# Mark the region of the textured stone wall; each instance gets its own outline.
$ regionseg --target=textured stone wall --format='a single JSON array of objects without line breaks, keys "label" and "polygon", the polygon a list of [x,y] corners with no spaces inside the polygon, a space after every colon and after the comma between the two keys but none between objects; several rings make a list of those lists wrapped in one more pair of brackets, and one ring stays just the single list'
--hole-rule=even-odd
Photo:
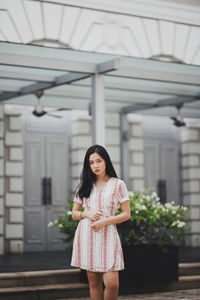
[{"label": "textured stone wall", "polygon": [[0,255],[4,253],[4,207],[5,203],[4,192],[4,116],[3,105],[0,105]]},{"label": "textured stone wall", "polygon": [[145,185],[144,180],[144,147],[143,130],[142,123],[140,122],[129,122],[129,190],[136,191],[143,189]]},{"label": "textured stone wall", "polygon": [[5,153],[5,216],[5,251],[11,253],[19,253],[23,252],[23,224],[24,220],[23,185],[23,149],[22,126],[22,121],[20,117],[19,113],[13,110],[5,111],[4,121],[5,133],[5,143],[4,147]]},{"label": "textured stone wall", "polygon": [[[71,193],[74,191],[79,181],[80,173],[82,169],[85,153],[87,149],[92,143],[91,134],[91,123],[90,118],[79,118],[72,123],[72,132],[71,141],[70,145],[72,178]],[[143,132],[141,123],[137,122],[130,122],[129,125],[129,166],[127,166],[129,174],[130,179],[128,185],[128,189],[131,191],[135,191],[144,188],[144,168],[143,145]],[[120,154],[120,121],[119,114],[115,113],[106,113],[106,148],[108,151],[118,176],[121,177]]]},{"label": "textured stone wall", "polygon": [[193,246],[200,246],[200,128],[193,129],[189,129],[185,128],[182,131],[182,180],[183,188],[182,186],[183,194],[183,203],[186,205],[191,207],[190,216],[192,220],[191,227],[192,231],[192,235],[190,239],[189,244]]}]

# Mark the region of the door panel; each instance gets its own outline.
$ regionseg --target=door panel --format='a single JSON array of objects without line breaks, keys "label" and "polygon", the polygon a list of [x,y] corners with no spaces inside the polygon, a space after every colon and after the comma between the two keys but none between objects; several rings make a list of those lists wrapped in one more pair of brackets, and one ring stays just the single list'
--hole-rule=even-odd
[{"label": "door panel", "polygon": [[[63,240],[64,236],[60,234],[58,228],[52,227],[48,227],[48,223],[55,220],[64,213],[68,189],[67,178],[67,166],[68,162],[66,136],[63,134],[56,133],[52,134],[42,133],[32,133],[25,133],[25,251],[64,250],[65,246]],[[48,184],[51,180],[51,188]],[[42,182],[45,183],[42,190]],[[46,201],[43,198],[44,193]],[[49,194],[52,197],[48,197]]]},{"label": "door panel", "polygon": [[166,201],[169,202],[173,201],[179,205],[180,197],[179,193],[180,189],[179,184],[179,144],[175,141],[165,140],[160,137],[155,138],[145,138],[144,146],[145,166],[145,184],[146,188],[154,186],[158,193],[158,181],[165,181],[166,185]]},{"label": "door panel", "polygon": [[159,144],[157,141],[153,141],[149,140],[145,142],[144,154],[145,172],[145,186],[148,187],[154,187],[156,190],[157,188],[157,179],[158,181],[160,171],[159,170]]},{"label": "door panel", "polygon": [[47,162],[48,160],[47,169],[47,176],[51,178],[52,180],[52,205],[65,205],[66,201],[67,189],[67,156],[66,147],[65,143],[64,138],[58,137],[49,137],[47,140]]},{"label": "door panel", "polygon": [[179,171],[178,173],[179,167],[179,156],[178,145],[175,143],[166,142],[162,142],[161,145],[161,178],[165,180],[166,180],[167,201],[169,202],[174,201],[175,203],[179,203]]},{"label": "door panel", "polygon": [[26,207],[25,210],[25,251],[44,251],[46,246],[45,236],[46,236],[45,227],[46,229],[45,222],[45,211],[44,207]]},{"label": "door panel", "polygon": [[44,156],[44,141],[41,137],[27,136],[25,146],[25,210],[25,236],[24,245],[25,251],[41,251],[45,250],[45,234],[46,228],[44,227],[45,217],[45,211],[42,205],[42,179],[45,175]]},{"label": "door panel", "polygon": [[[63,214],[65,210],[67,193],[67,158],[66,143],[64,137],[50,136],[47,140],[47,162],[48,160],[47,169],[47,176],[51,178],[52,184],[52,201],[51,206],[48,206],[48,221],[53,221]],[[51,227],[48,230],[48,250],[64,250],[65,246],[62,240],[64,237],[64,235],[61,235],[58,229],[59,228]]]},{"label": "door panel", "polygon": [[35,138],[31,137],[26,139],[25,148],[25,200],[25,204],[29,206],[31,205],[36,206],[41,206],[42,179],[45,175],[44,162],[44,140],[41,138]]}]

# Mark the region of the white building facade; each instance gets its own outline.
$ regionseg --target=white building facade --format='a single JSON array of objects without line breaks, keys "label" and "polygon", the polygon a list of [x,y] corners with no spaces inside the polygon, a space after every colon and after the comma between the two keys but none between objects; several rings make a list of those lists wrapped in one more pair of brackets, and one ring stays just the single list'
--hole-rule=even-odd
[{"label": "white building facade", "polygon": [[[72,195],[78,183],[86,149],[95,141],[92,135],[94,122],[88,110],[78,108],[61,113],[62,120],[46,116],[39,118],[31,116],[35,99],[13,97],[10,101],[2,101],[0,107],[0,254],[65,249],[56,230],[47,227],[48,223],[63,213],[67,197]],[[72,1],[66,0],[32,1],[24,0],[8,1],[0,0],[0,41],[5,42],[35,45],[110,54],[114,55],[167,61],[190,66],[200,66],[200,6],[197,1],[88,1]],[[125,137],[121,131],[120,111],[105,108],[105,143],[118,175],[124,178],[130,191],[137,191],[149,186],[160,187],[165,195],[165,201],[174,201],[179,204],[191,206],[190,212],[192,232],[191,238],[187,241],[187,245],[200,246],[200,118],[198,114],[200,103],[198,99],[192,105],[186,104],[189,113],[183,111],[183,116],[187,126],[178,128],[174,126],[170,116],[175,116],[177,111],[175,106],[173,115],[168,114],[167,109],[160,112],[147,110],[127,113],[127,131]],[[2,77],[1,91],[17,91],[19,76],[16,74],[11,86],[7,86],[8,71],[1,60],[0,73]],[[46,204],[43,200],[43,179],[51,178],[51,193]],[[45,106],[56,108],[63,107],[53,99],[53,93],[50,100],[46,99]],[[126,164],[122,167],[121,144],[126,144]],[[191,90],[191,96],[200,95],[200,87],[195,83],[195,89]],[[145,100],[145,95],[137,94],[137,83],[132,97]],[[120,87],[116,97],[120,103],[121,92]],[[77,97],[78,91],[72,91],[71,98]],[[112,95],[106,92],[105,98],[112,99]],[[170,95],[167,84],[163,89]],[[124,88],[128,92],[130,87],[128,83]],[[179,93],[184,94],[181,86]]]}]

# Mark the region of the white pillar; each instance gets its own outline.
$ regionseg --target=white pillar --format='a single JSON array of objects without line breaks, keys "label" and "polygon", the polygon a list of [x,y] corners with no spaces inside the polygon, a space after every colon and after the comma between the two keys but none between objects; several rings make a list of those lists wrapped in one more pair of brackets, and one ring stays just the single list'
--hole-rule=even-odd
[{"label": "white pillar", "polygon": [[104,88],[104,75],[102,74],[96,74],[92,76],[92,111],[91,109],[92,115],[92,143],[95,144],[99,144],[103,146],[105,146],[105,109]]}]

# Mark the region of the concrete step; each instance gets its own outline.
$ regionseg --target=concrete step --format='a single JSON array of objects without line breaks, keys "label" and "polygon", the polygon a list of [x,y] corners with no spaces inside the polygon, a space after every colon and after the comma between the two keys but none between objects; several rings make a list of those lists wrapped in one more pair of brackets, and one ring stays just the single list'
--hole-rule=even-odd
[{"label": "concrete step", "polygon": [[178,288],[179,289],[187,289],[200,288],[200,275],[196,275],[192,276],[180,276],[179,278],[178,285],[179,283]]},{"label": "concrete step", "polygon": [[[0,300],[49,300],[74,298],[85,297],[89,296],[89,289],[88,284],[80,283],[80,270],[76,269],[71,269],[67,270],[55,270],[11,273],[0,273]],[[132,294],[145,292],[154,292],[187,289],[194,289],[200,287],[200,275],[196,275],[180,275],[178,281],[169,283],[140,286],[128,286],[120,287],[120,293],[125,294],[132,293]],[[192,263],[185,265],[187,264],[180,265],[180,273],[188,274],[192,270],[196,271],[199,267],[199,263]]]},{"label": "concrete step", "polygon": [[26,286],[45,285],[54,284],[71,283],[80,282],[80,270],[78,269],[69,269],[65,270],[59,270],[37,271],[26,272],[6,273],[0,273],[0,288]]},{"label": "concrete step", "polygon": [[180,263],[179,266],[179,275],[182,276],[196,275],[200,275],[200,262],[195,262],[191,263]]},{"label": "concrete step", "polygon": [[[89,288],[87,284],[75,283],[67,283],[63,284],[54,284],[46,285],[30,286],[26,286],[6,288],[0,288],[0,299],[3,300],[53,300],[73,298],[85,297],[89,296]],[[127,294],[131,293],[133,294],[138,293],[149,292],[154,292],[167,291],[189,289],[194,289],[200,287],[200,276],[196,275],[197,276],[181,276],[177,282],[168,283],[156,285],[134,286],[128,286],[120,288],[120,294]]]},{"label": "concrete step", "polygon": [[3,300],[40,300],[65,299],[74,297],[76,298],[89,296],[89,289],[87,284],[76,283],[72,283],[68,284],[64,283],[66,284],[56,284],[37,286],[20,287],[4,288],[0,288],[0,299]]},{"label": "concrete step", "polygon": [[168,291],[183,290],[200,288],[200,276],[181,276],[177,282],[164,283],[160,284],[151,284],[143,286],[129,286],[121,287],[120,290],[120,294],[132,294],[148,292],[150,293],[157,292]]}]

